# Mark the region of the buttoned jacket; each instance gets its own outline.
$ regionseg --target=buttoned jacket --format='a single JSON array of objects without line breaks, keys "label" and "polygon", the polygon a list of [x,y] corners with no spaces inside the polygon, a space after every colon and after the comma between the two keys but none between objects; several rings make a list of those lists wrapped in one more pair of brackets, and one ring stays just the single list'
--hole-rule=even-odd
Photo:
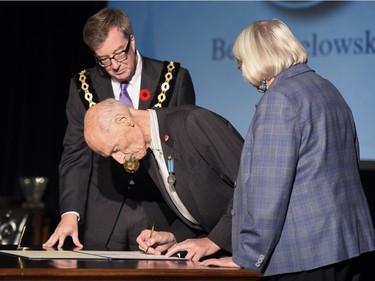
[{"label": "buttoned jacket", "polygon": [[374,229],[359,175],[359,145],[352,112],[342,96],[331,83],[317,74],[304,63],[290,67],[277,76],[259,102],[248,133],[245,140],[234,198],[233,237],[233,260],[244,268],[256,269],[268,275],[305,271],[345,260],[375,249]]}]

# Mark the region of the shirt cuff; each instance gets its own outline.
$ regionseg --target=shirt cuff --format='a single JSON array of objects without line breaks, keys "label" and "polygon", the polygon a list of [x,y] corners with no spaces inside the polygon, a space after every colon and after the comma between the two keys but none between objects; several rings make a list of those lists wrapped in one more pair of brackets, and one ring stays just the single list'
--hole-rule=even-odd
[{"label": "shirt cuff", "polygon": [[73,211],[69,211],[64,213],[61,215],[61,219],[64,215],[69,214],[75,214],[76,215],[78,220],[77,219],[78,223],[80,220],[80,216],[78,212]]}]

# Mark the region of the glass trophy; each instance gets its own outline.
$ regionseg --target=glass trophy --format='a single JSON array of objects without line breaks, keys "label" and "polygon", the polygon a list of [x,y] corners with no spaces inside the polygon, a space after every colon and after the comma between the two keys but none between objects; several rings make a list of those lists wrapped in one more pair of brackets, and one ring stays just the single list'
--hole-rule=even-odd
[{"label": "glass trophy", "polygon": [[45,206],[43,202],[41,200],[48,183],[48,178],[44,177],[20,177],[19,180],[20,186],[23,194],[26,200],[22,205],[22,207],[27,208],[33,209],[40,208],[44,208]]}]

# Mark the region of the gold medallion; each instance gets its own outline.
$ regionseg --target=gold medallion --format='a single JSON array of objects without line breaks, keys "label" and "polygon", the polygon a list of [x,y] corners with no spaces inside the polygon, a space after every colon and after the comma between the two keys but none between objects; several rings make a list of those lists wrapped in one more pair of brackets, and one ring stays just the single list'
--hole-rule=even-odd
[{"label": "gold medallion", "polygon": [[130,173],[134,173],[135,172],[139,169],[140,165],[139,160],[134,158],[130,158],[129,160],[125,161],[125,164],[124,162],[123,166],[126,172]]}]

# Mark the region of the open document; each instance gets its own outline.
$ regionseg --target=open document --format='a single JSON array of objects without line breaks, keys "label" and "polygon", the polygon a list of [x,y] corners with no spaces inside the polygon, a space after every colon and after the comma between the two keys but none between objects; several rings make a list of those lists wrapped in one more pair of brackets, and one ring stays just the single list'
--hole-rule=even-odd
[{"label": "open document", "polygon": [[47,250],[26,250],[24,251],[20,250],[0,250],[0,254],[5,254],[25,258],[33,260],[44,260],[63,259],[86,260],[172,260],[185,261],[188,259],[177,257],[167,257],[163,255],[152,255],[139,251],[90,251],[82,250],[78,251],[64,250],[53,251]]}]

